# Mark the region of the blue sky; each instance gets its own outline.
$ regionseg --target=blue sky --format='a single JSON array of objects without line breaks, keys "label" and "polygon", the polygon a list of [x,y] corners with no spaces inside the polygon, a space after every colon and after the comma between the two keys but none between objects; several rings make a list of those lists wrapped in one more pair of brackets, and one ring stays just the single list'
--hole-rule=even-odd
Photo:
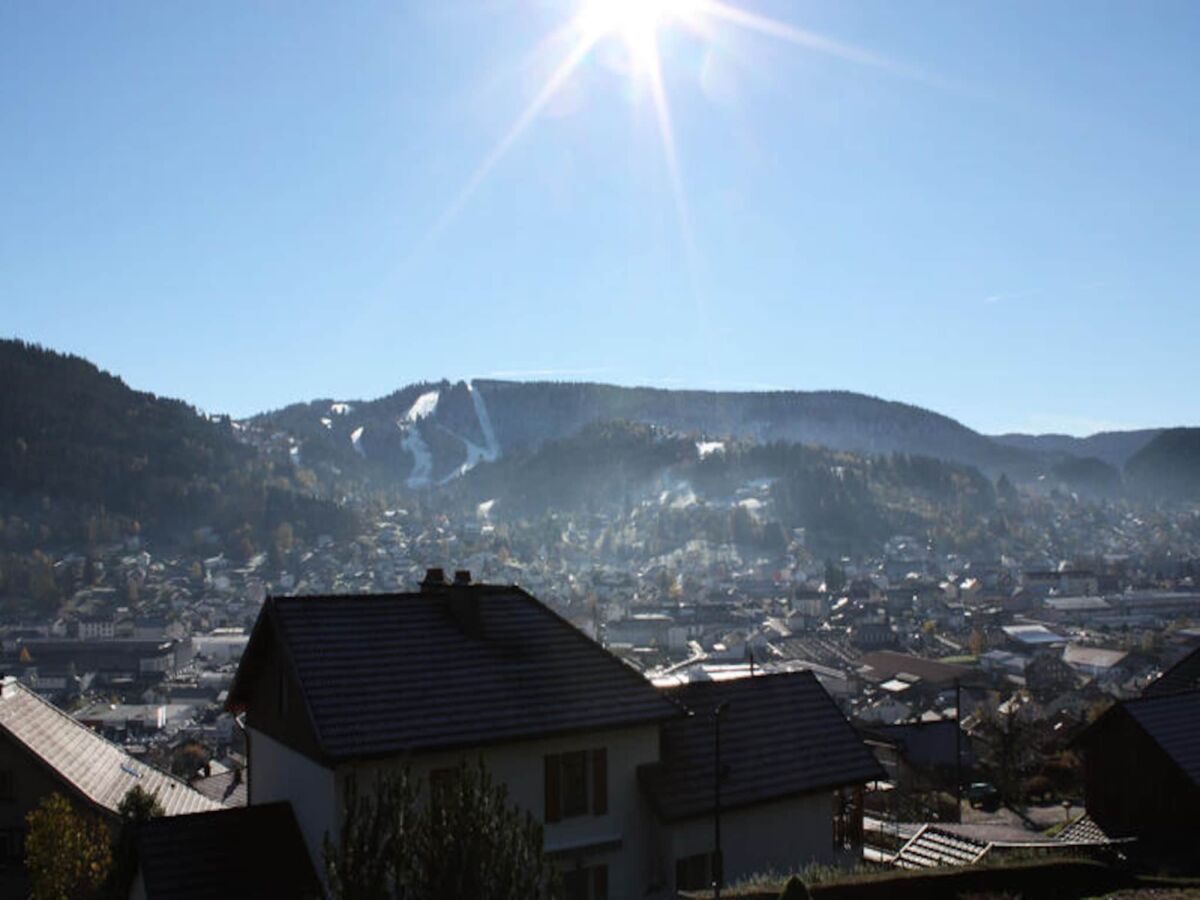
[{"label": "blue sky", "polygon": [[655,35],[677,158],[678,193],[661,140],[651,78],[618,33],[604,36],[465,198],[462,192],[574,45],[576,33],[545,41],[581,11],[572,0],[439,0],[435,3],[145,2],[3,3],[0,16],[0,332],[84,355],[138,387],[239,415],[318,397],[374,397],[416,380],[504,375],[711,388],[846,388],[932,407],[980,430],[1068,431],[1200,422],[1197,288],[1200,266],[1200,9],[1195,2],[726,2],[839,43],[835,53],[706,18],[702,34],[665,15]]}]

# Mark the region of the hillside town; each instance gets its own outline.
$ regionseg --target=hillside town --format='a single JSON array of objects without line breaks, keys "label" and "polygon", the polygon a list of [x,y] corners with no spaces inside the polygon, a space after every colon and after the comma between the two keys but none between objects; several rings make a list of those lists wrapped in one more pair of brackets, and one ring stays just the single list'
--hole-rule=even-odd
[{"label": "hillside town", "polygon": [[[740,685],[811,677],[803,689],[828,697],[837,715],[822,728],[844,721],[870,760],[852,780],[820,788],[853,788],[843,803],[853,815],[840,825],[845,850],[832,858],[807,850],[811,862],[923,867],[1047,844],[1047,832],[1087,835],[1101,844],[1126,837],[1094,822],[1084,748],[1098,721],[1133,708],[1181,660],[1200,658],[1200,590],[1193,560],[1101,555],[1089,560],[966,560],[896,534],[875,558],[817,560],[806,552],[802,533],[773,558],[693,539],[657,556],[636,557],[639,541],[595,551],[613,523],[575,517],[534,528],[491,521],[485,508],[469,519],[384,510],[362,537],[343,542],[321,537],[310,547],[283,535],[272,550],[235,562],[221,553],[158,557],[138,537],[52,563],[79,586],[50,621],[27,621],[2,628],[6,692],[39,697],[141,768],[161,773],[210,809],[238,809],[256,801],[254,740],[248,740],[239,666],[274,597],[369,597],[413,590],[422,583],[441,591],[439,563],[453,559],[471,585],[514,585],[561,617],[563,623],[642,674],[664,696],[691,697]],[[677,878],[655,877],[656,890],[706,885],[714,876],[694,835]],[[316,872],[324,824],[312,825],[296,810]],[[776,860],[746,859],[743,872]],[[17,835],[22,826],[18,815],[4,825]]]}]

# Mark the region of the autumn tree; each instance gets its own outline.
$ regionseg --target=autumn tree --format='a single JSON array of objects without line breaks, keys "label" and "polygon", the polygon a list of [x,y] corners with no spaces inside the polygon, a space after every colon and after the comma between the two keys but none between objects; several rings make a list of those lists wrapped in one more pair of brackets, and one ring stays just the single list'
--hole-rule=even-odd
[{"label": "autumn tree", "polygon": [[42,800],[38,807],[26,815],[25,862],[30,880],[31,900],[84,900],[98,895],[112,868],[112,838],[107,826],[93,815],[75,809],[67,799],[57,792]]},{"label": "autumn tree", "polygon": [[140,785],[135,785],[127,791],[118,806],[117,811],[124,823],[141,824],[151,819],[164,815],[164,811],[158,799],[157,794],[147,791]]},{"label": "autumn tree", "polygon": [[127,791],[116,809],[122,821],[113,852],[113,862],[106,886],[106,896],[126,897],[135,877],[137,868],[136,849],[137,832],[144,823],[166,814],[156,794],[146,790],[140,785],[135,785]]}]

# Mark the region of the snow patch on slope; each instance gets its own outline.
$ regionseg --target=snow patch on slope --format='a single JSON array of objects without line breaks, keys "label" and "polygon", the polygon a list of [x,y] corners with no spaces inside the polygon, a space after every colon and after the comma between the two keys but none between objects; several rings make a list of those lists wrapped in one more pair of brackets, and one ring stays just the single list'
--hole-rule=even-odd
[{"label": "snow patch on slope", "polygon": [[397,422],[398,427],[405,434],[400,445],[414,457],[414,464],[405,484],[410,488],[423,487],[429,485],[433,467],[433,457],[417,426],[409,426],[402,422]]},{"label": "snow patch on slope", "polygon": [[334,415],[345,415],[353,411],[353,406],[350,404],[342,402],[336,402],[331,404],[330,409],[330,413]]},{"label": "snow patch on slope", "polygon": [[500,456],[500,447],[495,435],[490,416],[480,392],[474,389],[472,382],[467,382],[467,388],[471,396],[480,426],[485,439],[487,457],[487,461],[494,461]]},{"label": "snow patch on slope", "polygon": [[365,458],[366,454],[361,442],[361,440],[364,430],[364,426],[359,426],[350,434],[350,439],[355,451]]},{"label": "snow patch on slope", "polygon": [[439,391],[435,390],[420,395],[406,414],[404,420],[411,423],[416,422],[433,414],[437,409],[439,398]]},{"label": "snow patch on slope", "polygon": [[725,444],[721,441],[703,441],[696,443],[696,447],[699,458],[703,459],[715,453],[725,454]]},{"label": "snow patch on slope", "polygon": [[500,447],[496,438],[488,410],[481,394],[474,388],[473,383],[468,381],[466,386],[470,394],[480,429],[484,437],[484,446],[479,445],[468,439],[446,429],[445,430],[463,443],[467,452],[466,460],[441,480],[440,485],[463,475],[481,462],[486,461],[491,462],[500,457]]}]

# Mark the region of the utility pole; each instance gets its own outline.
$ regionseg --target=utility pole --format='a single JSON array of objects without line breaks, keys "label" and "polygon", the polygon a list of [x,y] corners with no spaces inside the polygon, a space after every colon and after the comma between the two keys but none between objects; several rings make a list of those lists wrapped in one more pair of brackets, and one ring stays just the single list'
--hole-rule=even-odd
[{"label": "utility pole", "polygon": [[720,789],[722,773],[720,746],[720,724],[721,716],[728,708],[728,700],[719,704],[713,709],[714,725],[714,849],[712,865],[714,900],[720,900],[723,881],[723,859],[721,843],[721,793]]},{"label": "utility pole", "polygon": [[962,732],[961,719],[961,682],[960,678],[955,678],[955,689],[956,711],[955,726],[956,730],[955,739],[956,750],[955,769],[956,789],[955,793],[956,801],[956,815],[957,821],[962,822],[962,778],[961,765],[962,757],[961,740]]}]

